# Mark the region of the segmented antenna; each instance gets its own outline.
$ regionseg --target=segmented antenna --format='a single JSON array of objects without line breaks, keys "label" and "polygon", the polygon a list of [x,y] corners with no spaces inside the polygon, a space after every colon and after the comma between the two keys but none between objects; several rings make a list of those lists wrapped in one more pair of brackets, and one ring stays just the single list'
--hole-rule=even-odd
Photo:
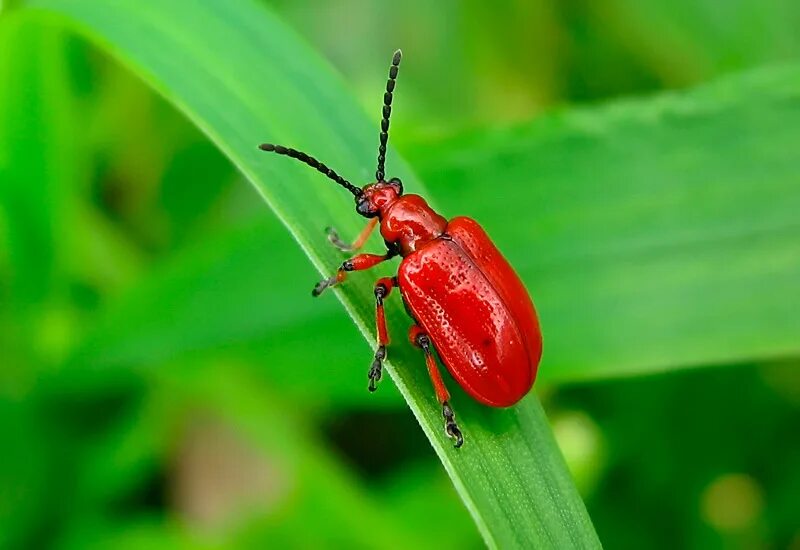
[{"label": "segmented antenna", "polygon": [[349,191],[355,196],[359,196],[363,193],[361,189],[353,185],[349,181],[338,175],[335,171],[316,159],[304,153],[291,148],[284,147],[284,146],[266,143],[260,145],[259,148],[264,151],[272,152],[290,157],[298,160],[314,168],[328,177]]},{"label": "segmented antenna", "polygon": [[382,114],[380,138],[378,151],[376,177],[376,181],[383,182],[385,177],[385,162],[386,146],[388,139],[388,134],[391,111],[391,107],[396,80],[402,55],[401,50],[397,50],[394,54],[392,59],[392,63],[389,70],[389,77],[387,81]]}]

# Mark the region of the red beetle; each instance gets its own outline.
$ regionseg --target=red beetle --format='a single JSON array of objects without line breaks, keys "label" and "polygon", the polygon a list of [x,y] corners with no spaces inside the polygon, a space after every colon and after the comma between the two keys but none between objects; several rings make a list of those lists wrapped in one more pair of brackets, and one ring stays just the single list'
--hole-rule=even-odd
[{"label": "red beetle", "polygon": [[449,402],[450,396],[441,377],[432,352],[434,347],[454,379],[476,400],[493,407],[510,407],[527,394],[535,379],[542,350],[542,338],[534,306],[521,280],[478,223],[468,217],[457,217],[449,221],[434,211],[420,195],[403,195],[403,186],[399,178],[384,179],[384,166],[392,99],[402,52],[398,50],[393,57],[385,92],[380,134],[376,181],[358,188],[316,159],[294,149],[272,144],[261,144],[260,149],[294,158],[318,170],[351,192],[355,198],[357,213],[371,220],[352,245],[344,243],[332,228],[327,229],[331,243],[342,251],[355,251],[363,245],[378,222],[387,248],[386,254],[358,254],[345,261],[334,276],[317,284],[312,293],[316,297],[326,289],[344,281],[347,272],[365,270],[398,255],[402,257],[397,276],[378,280],[374,288],[377,322],[377,348],[369,373],[369,390],[374,391],[380,378],[389,340],[382,301],[398,286],[407,310],[415,322],[409,332],[410,342],[424,351],[428,370],[443,413],[446,434],[455,440],[455,448],[464,443]]}]

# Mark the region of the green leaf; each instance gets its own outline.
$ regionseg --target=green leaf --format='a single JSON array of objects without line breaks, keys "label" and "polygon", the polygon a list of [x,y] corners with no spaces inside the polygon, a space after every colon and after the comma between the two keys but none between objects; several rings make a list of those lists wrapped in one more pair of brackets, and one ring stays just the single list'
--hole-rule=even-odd
[{"label": "green leaf", "polygon": [[545,346],[541,378],[559,381],[593,379],[712,364],[725,364],[800,354],[800,168],[797,146],[800,141],[800,66],[758,70],[691,91],[544,116],[529,124],[504,130],[482,131],[414,149],[415,166],[425,175],[435,196],[447,197],[448,216],[467,211],[485,226],[530,287],[541,317]]},{"label": "green leaf", "polygon": [[56,30],[13,19],[3,25],[0,42],[0,119],[3,123],[0,127],[0,207],[8,225],[7,252],[11,269],[11,305],[40,303],[46,299],[63,261],[63,253],[57,246],[58,229],[66,216],[66,196],[74,176],[75,164],[69,148],[69,133],[72,128],[65,67],[64,35]]},{"label": "green leaf", "polygon": [[[310,403],[331,402],[340,406],[397,404],[403,401],[390,384],[374,395],[365,391],[353,357],[370,357],[369,348],[352,328],[347,316],[333,300],[311,300],[309,294],[317,275],[277,221],[265,215],[242,226],[203,240],[172,256],[108,306],[70,358],[69,364],[96,372],[112,369],[162,365],[178,358],[187,361],[221,355],[248,360],[263,366],[261,374],[276,387]],[[314,376],[297,376],[298,353],[302,354],[302,363],[315,365]],[[325,346],[314,345],[320,334],[325,334]],[[270,289],[262,291],[267,273]]]},{"label": "green leaf", "polygon": [[[278,141],[310,151],[356,182],[370,181],[377,140],[377,126],[361,112],[341,81],[322,60],[271,14],[253,2],[190,2],[186,0],[155,4],[121,0],[102,2],[48,0],[32,2],[39,13],[60,14],[66,21],[131,68],[169,100],[210,137],[256,187],[297,240],[320,271],[328,275],[342,260],[330,247],[320,229],[333,222],[347,235],[354,235],[359,227],[350,197],[306,167],[255,150],[260,141]],[[432,443],[482,533],[490,546],[559,547],[598,547],[599,542],[554,441],[541,408],[533,393],[512,410],[493,410],[474,403],[458,390],[452,399],[468,442],[457,452],[443,433],[441,418],[420,354],[405,345],[393,346],[390,372]],[[355,276],[337,293],[365,336],[372,340],[373,308],[370,279]],[[412,192],[423,189],[394,152],[389,151],[389,172],[403,178]],[[409,322],[395,299],[388,315],[397,342]],[[264,273],[264,292],[282,291],[269,286],[270,273]],[[386,76],[376,73],[376,86],[381,87]],[[402,110],[401,93],[395,105],[398,115]]]},{"label": "green leaf", "polygon": [[[76,540],[87,534],[80,529],[87,519],[97,521],[91,511],[109,506],[167,465],[171,473],[167,482],[173,496],[174,513],[190,527],[189,532],[203,544],[223,538],[230,544],[247,548],[268,546],[286,547],[299,540],[314,548],[327,544],[345,548],[380,548],[417,547],[424,543],[419,532],[409,528],[385,506],[382,496],[374,493],[336,455],[329,453],[308,425],[308,419],[296,401],[265,386],[246,365],[215,360],[170,364],[171,368],[153,372],[147,377],[154,389],[141,406],[133,407],[107,434],[81,455],[76,495],[71,498],[69,525],[79,530]],[[196,502],[216,501],[215,511],[196,506]],[[69,398],[80,404],[87,397],[68,391]],[[247,470],[248,474],[235,475],[230,468]],[[304,527],[313,516],[314,530]],[[224,496],[220,495],[218,483],[225,486]],[[372,525],[380,525],[380,529],[368,529]],[[240,546],[232,542],[243,538]],[[433,497],[435,502],[449,501]]]},{"label": "green leaf", "polygon": [[800,18],[800,7],[796,2],[739,0],[722,4],[712,0],[679,0],[668,4],[654,0],[614,0],[608,5],[589,5],[588,16],[590,25],[612,35],[647,66],[652,68],[662,80],[673,85],[727,72],[749,68],[762,64],[795,58],[800,52],[800,37],[796,31]]},{"label": "green leaf", "polygon": [[71,239],[61,234],[61,227],[69,225],[74,215],[74,189],[80,173],[79,148],[73,138],[75,127],[67,67],[67,42],[63,30],[12,18],[4,22],[0,31],[0,347],[3,351],[3,367],[0,371],[0,394],[15,394],[34,382],[37,367],[61,360],[69,337],[74,314],[64,302],[66,272],[69,264]]},{"label": "green leaf", "polygon": [[[511,129],[479,132],[413,148],[415,162],[451,215],[469,213],[483,223],[529,285],[542,316],[546,342],[541,379],[555,382],[594,379],[800,354],[800,329],[796,314],[800,292],[800,234],[795,213],[800,207],[800,184],[794,147],[800,137],[800,68],[788,67],[762,70],[726,79],[693,91],[544,116],[533,123]],[[229,268],[214,273],[186,258],[142,291],[137,291],[114,313],[113,332],[86,346],[100,365],[124,356],[122,345],[141,353],[145,326],[159,336],[157,350],[185,353],[189,321],[172,341],[156,306],[175,295],[168,281],[177,277],[201,290],[215,284],[236,289],[217,296],[222,302],[257,291],[258,278],[243,280],[235,275],[246,265],[257,271],[268,269],[269,257],[213,242]],[[221,328],[235,321],[220,308],[207,315],[178,304],[205,334],[197,343],[211,347],[230,343]],[[300,291],[264,296],[264,306],[277,314],[303,305]],[[306,312],[313,331],[329,323],[327,304]],[[266,225],[235,238],[244,243],[268,242]],[[346,346],[336,346],[334,356],[346,362]],[[267,326],[267,319],[253,320],[253,326]],[[297,333],[297,346],[310,342]],[[279,256],[281,262],[295,262],[294,257]]]}]

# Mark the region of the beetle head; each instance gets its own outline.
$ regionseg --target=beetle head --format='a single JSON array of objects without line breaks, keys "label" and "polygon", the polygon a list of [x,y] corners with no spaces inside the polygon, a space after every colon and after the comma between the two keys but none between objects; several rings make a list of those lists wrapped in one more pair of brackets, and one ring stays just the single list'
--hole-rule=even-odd
[{"label": "beetle head", "polygon": [[365,217],[370,218],[377,216],[394,202],[403,192],[403,186],[401,180],[395,177],[386,182],[377,182],[369,184],[363,187],[360,194],[355,197],[356,205],[356,211],[361,215]]},{"label": "beetle head", "polygon": [[355,198],[357,212],[361,215],[370,218],[377,216],[398,198],[403,192],[403,186],[399,178],[392,178],[388,181],[384,180],[385,160],[393,95],[402,53],[398,49],[393,56],[385,91],[380,128],[376,175],[376,181],[359,189],[326,165],[310,155],[292,148],[270,143],[265,143],[259,146],[261,150],[291,157],[317,170],[353,194]]}]

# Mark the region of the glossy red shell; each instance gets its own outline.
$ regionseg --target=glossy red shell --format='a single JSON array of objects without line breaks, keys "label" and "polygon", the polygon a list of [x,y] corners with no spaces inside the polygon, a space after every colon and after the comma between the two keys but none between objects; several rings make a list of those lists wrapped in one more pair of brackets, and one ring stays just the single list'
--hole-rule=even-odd
[{"label": "glossy red shell", "polygon": [[542,350],[541,330],[533,304],[520,279],[477,222],[465,217],[456,217],[447,224],[444,235],[427,242],[403,259],[398,272],[399,287],[408,309],[417,322],[429,335],[441,359],[453,377],[474,399],[491,406],[504,407],[513,405],[528,393],[535,379]]}]

